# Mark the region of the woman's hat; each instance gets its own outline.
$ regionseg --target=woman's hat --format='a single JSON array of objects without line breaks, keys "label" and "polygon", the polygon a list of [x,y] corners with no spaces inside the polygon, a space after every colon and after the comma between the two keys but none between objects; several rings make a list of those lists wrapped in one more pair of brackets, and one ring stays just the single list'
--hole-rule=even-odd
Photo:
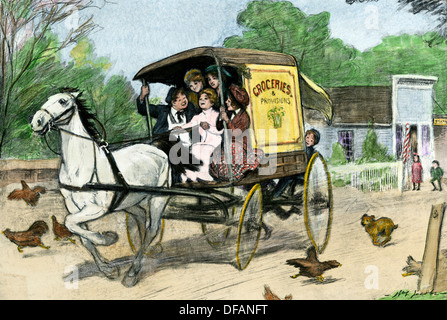
[{"label": "woman's hat", "polygon": [[244,107],[247,107],[249,103],[249,96],[246,90],[245,89],[234,84],[230,85],[229,89],[231,93],[237,102]]},{"label": "woman's hat", "polygon": [[[216,65],[209,65],[205,70],[205,72],[206,74],[211,73],[218,73],[218,66]],[[231,75],[223,66],[221,69],[222,74],[226,76],[227,77],[231,77]]]}]

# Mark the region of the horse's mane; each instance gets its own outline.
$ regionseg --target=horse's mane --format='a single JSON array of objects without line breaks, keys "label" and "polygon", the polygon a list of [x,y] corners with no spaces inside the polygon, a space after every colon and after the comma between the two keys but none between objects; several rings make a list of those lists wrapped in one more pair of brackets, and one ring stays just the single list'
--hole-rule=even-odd
[{"label": "horse's mane", "polygon": [[[96,126],[99,122],[90,108],[86,105],[86,101],[80,98],[81,93],[75,98],[75,102],[78,108],[78,112],[80,116],[81,121],[83,125],[86,130],[94,139],[99,140],[100,138],[104,138]],[[66,87],[60,89],[60,93],[66,93],[79,92],[79,89]]]}]

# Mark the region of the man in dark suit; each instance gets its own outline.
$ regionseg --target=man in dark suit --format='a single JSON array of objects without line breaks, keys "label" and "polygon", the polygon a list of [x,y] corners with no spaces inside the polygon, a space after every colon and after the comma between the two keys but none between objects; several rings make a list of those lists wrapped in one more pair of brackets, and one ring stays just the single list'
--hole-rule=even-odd
[{"label": "man in dark suit", "polygon": [[[157,120],[152,132],[155,137],[158,135],[160,137],[177,127],[180,127],[189,122],[196,114],[195,108],[193,104],[189,102],[186,93],[183,88],[171,88],[165,100],[168,105],[156,105],[150,104],[149,107],[150,116],[157,119]],[[147,117],[146,99],[150,91],[148,85],[142,85],[140,96],[136,99],[138,113]],[[182,150],[188,150],[192,143],[192,138],[194,135],[184,131],[184,132],[175,133],[174,136],[180,140],[182,147],[176,151],[180,152],[180,155],[177,153],[181,159]],[[173,165],[172,178],[172,182],[177,183],[181,182],[180,175],[185,169],[179,169],[179,163],[177,162]],[[163,143],[157,144],[156,137],[154,145],[167,152],[171,158],[170,150],[164,150]],[[180,167],[182,167],[184,163],[180,162]]]},{"label": "man in dark suit", "polygon": [[[196,113],[194,106],[189,102],[186,94],[183,88],[171,88],[165,100],[168,105],[156,105],[150,104],[149,107],[150,116],[157,119],[157,121],[153,129],[153,133],[154,135],[166,133],[176,127],[181,126],[189,122]],[[141,88],[141,92],[139,97],[137,97],[137,109],[138,113],[144,116],[147,116],[147,112],[145,98],[149,95],[150,91],[149,86],[143,85]],[[179,138],[186,143],[185,139],[186,135]]]}]

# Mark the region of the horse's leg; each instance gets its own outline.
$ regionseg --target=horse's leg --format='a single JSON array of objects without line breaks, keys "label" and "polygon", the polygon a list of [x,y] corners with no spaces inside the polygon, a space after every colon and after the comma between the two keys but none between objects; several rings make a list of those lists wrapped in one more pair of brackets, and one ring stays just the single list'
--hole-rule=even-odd
[{"label": "horse's leg", "polygon": [[127,212],[125,213],[132,214],[132,216],[136,221],[137,226],[140,238],[140,248],[141,246],[145,235],[146,223],[146,210],[143,208],[139,206],[133,206],[135,207],[128,208],[124,211]]},{"label": "horse's leg", "polygon": [[166,197],[153,197],[150,201],[149,211],[150,217],[146,223],[146,230],[140,249],[137,254],[131,267],[123,279],[123,284],[128,287],[134,286],[138,280],[138,275],[142,267],[141,262],[145,252],[146,252],[150,245],[157,235],[161,227],[161,223],[162,215],[166,206],[168,198]]},{"label": "horse's leg", "polygon": [[66,216],[65,223],[66,227],[72,232],[78,235],[83,238],[87,239],[95,245],[99,245],[108,246],[113,244],[117,242],[118,238],[117,234],[113,232],[108,232],[102,233],[90,231],[86,229],[82,228],[82,225],[87,222],[95,220],[101,217],[107,213],[106,209],[103,207],[94,205],[90,205],[85,207],[77,213],[71,213]]},{"label": "horse's leg", "polygon": [[81,239],[81,242],[87,250],[91,253],[98,268],[107,277],[111,279],[116,279],[119,275],[119,268],[110,265],[100,254],[94,245],[110,245],[116,242],[118,238],[116,234],[112,232],[106,232],[104,235],[97,232],[90,231],[87,229],[86,222],[98,219],[106,213],[105,208],[93,205],[84,207],[83,209],[77,212],[75,210],[76,206],[71,201],[67,201],[66,205],[69,210],[70,214],[67,215],[65,219],[65,224],[68,229],[75,234],[79,235]]},{"label": "horse's leg", "polygon": [[95,246],[92,242],[85,238],[81,237],[81,242],[84,246],[91,254],[93,257],[96,264],[99,269],[106,277],[110,279],[114,279],[118,278],[120,274],[119,269],[119,268],[115,266],[111,266],[109,262],[104,259],[100,254]]}]

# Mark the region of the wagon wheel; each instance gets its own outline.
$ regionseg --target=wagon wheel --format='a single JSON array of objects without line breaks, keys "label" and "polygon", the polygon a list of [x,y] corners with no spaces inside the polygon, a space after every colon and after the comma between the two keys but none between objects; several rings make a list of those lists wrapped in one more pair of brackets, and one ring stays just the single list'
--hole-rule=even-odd
[{"label": "wagon wheel", "polygon": [[239,222],[237,240],[236,262],[239,270],[244,270],[248,265],[256,252],[259,241],[262,227],[262,197],[260,184],[256,184],[247,195],[245,202],[243,206]]},{"label": "wagon wheel", "polygon": [[316,250],[321,254],[327,246],[329,239],[333,215],[333,200],[331,180],[326,163],[322,156],[317,151],[311,158],[306,170],[304,186],[304,203],[305,215],[304,217],[306,229],[309,237]]},{"label": "wagon wheel", "polygon": [[[126,212],[126,220],[127,238],[131,249],[134,254],[139,250],[140,242],[140,233],[135,219],[129,219],[130,214]],[[144,254],[151,255],[157,251],[155,250],[161,249],[161,245],[164,232],[165,222],[162,218],[160,230],[156,242],[150,246],[149,250]]]},{"label": "wagon wheel", "polygon": [[[205,236],[208,243],[213,247],[219,247],[223,246],[230,233],[231,227],[229,226],[222,227],[222,225],[216,224],[211,224],[201,223],[202,232]],[[235,216],[236,210],[236,206],[233,206],[229,212],[231,218]],[[230,189],[230,193],[234,195],[234,188],[233,185]]]}]

